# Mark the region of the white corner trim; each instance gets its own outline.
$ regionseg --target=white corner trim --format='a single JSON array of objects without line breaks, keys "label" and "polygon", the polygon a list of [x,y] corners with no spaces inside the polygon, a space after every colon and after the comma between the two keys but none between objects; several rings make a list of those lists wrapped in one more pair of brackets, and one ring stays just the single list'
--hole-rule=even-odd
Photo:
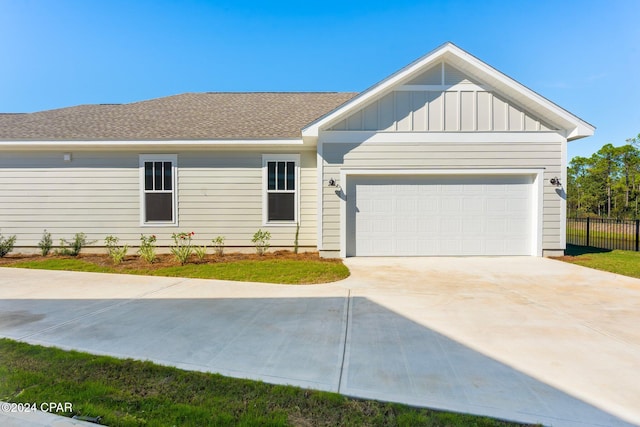
[{"label": "white corner trim", "polygon": [[534,219],[538,219],[532,221],[532,246],[531,251],[533,256],[541,257],[543,254],[543,249],[542,245],[543,239],[544,193],[544,171],[542,170],[534,175],[534,179],[532,185],[532,214]]},{"label": "white corner trim", "polygon": [[340,257],[346,258],[346,220],[347,216],[346,207],[349,196],[348,191],[348,178],[356,176],[379,175],[386,176],[396,176],[419,175],[427,176],[450,175],[527,175],[533,177],[531,185],[532,189],[532,213],[534,217],[531,224],[532,228],[531,233],[532,239],[531,256],[542,256],[543,212],[544,168],[519,168],[497,169],[493,168],[481,169],[385,169],[345,168],[340,171],[340,182],[344,197],[340,202]]},{"label": "white corner trim", "polygon": [[[295,227],[300,220],[300,196],[301,192],[300,173],[301,164],[300,163],[300,154],[262,154],[262,226],[267,227]],[[268,179],[267,162],[270,161],[291,161],[295,162],[295,189],[294,202],[295,208],[294,217],[294,221],[282,222],[268,222],[268,195],[267,191],[268,187]]]},{"label": "white corner trim", "polygon": [[[178,210],[178,158],[177,154],[139,154],[139,213],[140,227],[174,227],[179,225]],[[145,176],[144,163],[148,161],[172,161],[172,189],[173,217],[174,220],[170,222],[166,221],[145,222],[146,213],[145,192]]]},{"label": "white corner trim", "polygon": [[557,188],[564,192],[564,197],[560,196],[560,246],[566,250],[566,238],[567,216],[567,200],[568,196],[567,191],[567,142],[563,142],[561,150],[561,177],[560,177],[562,186]]},{"label": "white corner trim", "polygon": [[317,236],[317,251],[324,250],[323,231],[323,222],[324,214],[323,216],[324,198],[323,194],[324,184],[324,170],[323,147],[322,141],[318,141],[316,159],[317,189],[317,222],[316,226]]}]

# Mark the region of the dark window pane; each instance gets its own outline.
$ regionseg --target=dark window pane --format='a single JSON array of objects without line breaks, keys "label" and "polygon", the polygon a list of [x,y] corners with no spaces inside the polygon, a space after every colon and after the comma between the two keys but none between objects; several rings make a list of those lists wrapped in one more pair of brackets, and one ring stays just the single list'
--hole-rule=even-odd
[{"label": "dark window pane", "polygon": [[163,189],[162,182],[162,162],[154,162],[154,189],[157,190],[161,190]]},{"label": "dark window pane", "polygon": [[145,196],[146,209],[145,207],[146,216],[145,221],[173,221],[173,208],[172,204],[173,200],[172,194],[168,193],[146,193]]},{"label": "dark window pane", "polygon": [[268,169],[268,189],[271,190],[275,190],[276,188],[276,163],[274,162],[269,162],[267,163]]},{"label": "dark window pane", "polygon": [[295,202],[294,204],[295,197],[294,193],[268,193],[268,221],[293,221],[295,218]]},{"label": "dark window pane", "polygon": [[295,190],[295,163],[293,162],[287,162],[287,171],[286,175],[287,179],[286,189],[289,190]]},{"label": "dark window pane", "polygon": [[277,189],[280,190],[285,190],[285,162],[278,162],[277,165]]},{"label": "dark window pane", "polygon": [[153,163],[151,162],[146,162],[144,163],[145,169],[145,190],[153,190]]},{"label": "dark window pane", "polygon": [[164,162],[164,190],[171,190],[172,188],[172,163],[170,162]]}]

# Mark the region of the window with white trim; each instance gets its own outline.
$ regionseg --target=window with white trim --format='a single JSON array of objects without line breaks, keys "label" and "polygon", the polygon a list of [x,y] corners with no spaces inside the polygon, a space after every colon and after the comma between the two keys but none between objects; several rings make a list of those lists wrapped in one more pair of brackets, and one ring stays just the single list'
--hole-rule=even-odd
[{"label": "window with white trim", "polygon": [[140,155],[141,197],[141,224],[152,225],[160,224],[173,225],[177,224],[176,193],[176,189],[177,155]]},{"label": "window with white trim", "polygon": [[296,224],[298,215],[299,159],[299,155],[263,155],[264,181],[264,215],[265,223],[278,224],[278,223],[289,224]]}]

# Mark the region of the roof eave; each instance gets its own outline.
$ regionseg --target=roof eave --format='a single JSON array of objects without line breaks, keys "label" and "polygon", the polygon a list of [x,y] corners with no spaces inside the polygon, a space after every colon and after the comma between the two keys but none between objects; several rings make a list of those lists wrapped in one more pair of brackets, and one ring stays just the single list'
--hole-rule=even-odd
[{"label": "roof eave", "polygon": [[311,145],[302,138],[295,138],[235,139],[191,140],[0,140],[0,149],[46,149],[79,148],[94,149],[98,148],[133,149],[166,148],[177,149],[210,148],[230,148],[234,147],[249,148],[280,147],[302,147]]}]

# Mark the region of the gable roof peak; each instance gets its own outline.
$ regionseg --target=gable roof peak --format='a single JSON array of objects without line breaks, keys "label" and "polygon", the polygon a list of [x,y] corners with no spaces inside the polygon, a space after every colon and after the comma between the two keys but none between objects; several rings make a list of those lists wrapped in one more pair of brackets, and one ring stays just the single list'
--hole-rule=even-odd
[{"label": "gable roof peak", "polygon": [[395,88],[404,84],[436,64],[443,62],[456,68],[490,87],[497,93],[511,100],[534,113],[541,118],[562,130],[566,139],[571,140],[593,135],[595,127],[499,71],[451,42],[447,41],[435,49],[412,62],[383,80],[375,84],[333,111],[326,114],[303,129],[303,136],[316,137],[321,129],[326,129],[352,113],[390,92]]}]

